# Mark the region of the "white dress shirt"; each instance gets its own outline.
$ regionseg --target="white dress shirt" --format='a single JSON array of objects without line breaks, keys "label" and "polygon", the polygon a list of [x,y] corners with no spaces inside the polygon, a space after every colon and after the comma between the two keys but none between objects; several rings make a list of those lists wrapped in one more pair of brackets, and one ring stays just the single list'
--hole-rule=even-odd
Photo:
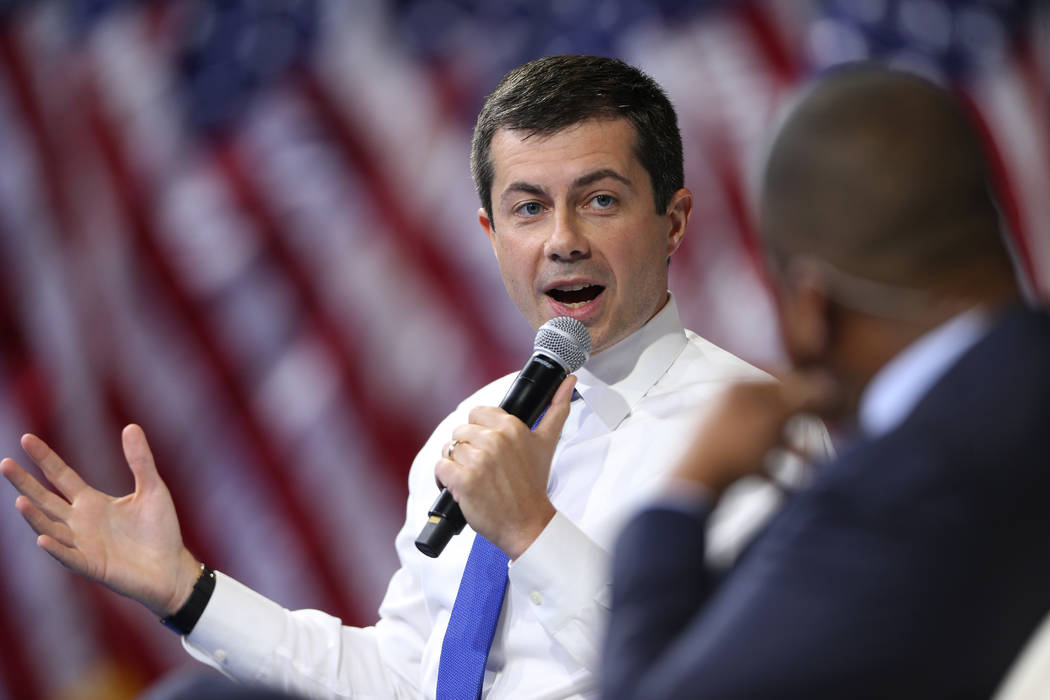
[{"label": "white dress shirt", "polygon": [[[673,298],[647,325],[620,343],[592,357],[577,374],[582,401],[574,401],[553,458],[548,490],[557,514],[530,547],[509,566],[509,583],[486,669],[483,694],[486,698],[577,698],[597,696],[597,655],[609,602],[609,552],[623,522],[660,488],[688,441],[705,404],[731,380],[769,378],[765,374],[683,328]],[[443,446],[474,406],[499,404],[515,375],[507,375],[470,396],[438,426],[411,466],[405,524],[395,542],[402,567],[393,575],[373,628],[344,627],[338,619],[316,610],[289,611],[220,573],[211,602],[184,644],[193,656],[241,680],[276,686],[317,697],[434,698],[443,638],[474,535],[468,525],[435,560],[420,554],[413,544],[438,493],[433,471]],[[772,506],[769,494],[759,493],[719,505],[742,515],[738,521],[753,523]],[[750,529],[736,526],[712,542],[712,548],[734,549]]]}]

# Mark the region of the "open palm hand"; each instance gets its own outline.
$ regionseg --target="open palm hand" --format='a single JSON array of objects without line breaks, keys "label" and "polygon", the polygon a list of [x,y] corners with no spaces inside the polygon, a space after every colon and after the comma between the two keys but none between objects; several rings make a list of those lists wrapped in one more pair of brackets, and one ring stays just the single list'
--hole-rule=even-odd
[{"label": "open palm hand", "polygon": [[34,435],[23,435],[22,446],[57,492],[50,491],[9,457],[0,462],[0,472],[20,492],[15,506],[37,534],[37,544],[66,567],[142,603],[162,617],[174,612],[189,594],[198,564],[183,544],[175,510],[169,491],[158,474],[143,431],[137,425],[129,425],[122,433],[124,453],[134,477],[134,493],[114,498],[91,487],[46,444]]}]

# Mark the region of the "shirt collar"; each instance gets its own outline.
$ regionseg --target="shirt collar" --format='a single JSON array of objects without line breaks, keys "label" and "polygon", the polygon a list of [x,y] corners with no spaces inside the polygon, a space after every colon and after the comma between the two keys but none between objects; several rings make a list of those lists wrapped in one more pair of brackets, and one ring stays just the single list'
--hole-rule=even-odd
[{"label": "shirt collar", "polygon": [[888,432],[900,424],[938,379],[970,348],[983,336],[989,322],[985,313],[977,309],[971,309],[956,316],[925,334],[893,358],[872,378],[861,397],[858,413],[858,422],[863,433],[872,439]]},{"label": "shirt collar", "polygon": [[674,298],[670,294],[663,308],[638,331],[590,358],[584,367],[577,372],[577,388],[586,403],[601,419],[609,430],[613,430],[629,415],[637,403],[666,372],[685,346],[687,341]]}]

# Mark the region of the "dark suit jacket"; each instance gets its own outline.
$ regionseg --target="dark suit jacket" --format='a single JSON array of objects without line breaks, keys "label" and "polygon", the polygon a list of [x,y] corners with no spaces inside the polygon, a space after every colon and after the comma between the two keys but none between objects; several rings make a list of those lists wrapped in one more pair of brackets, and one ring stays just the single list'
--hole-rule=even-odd
[{"label": "dark suit jacket", "polygon": [[722,581],[715,581],[703,566],[705,513],[650,509],[630,523],[619,540],[614,558],[613,605],[603,664],[602,687],[605,698],[719,698],[988,698],[1050,606],[1050,315],[1020,308],[1001,314],[990,331],[939,380],[898,428],[878,439],[860,442],[818,470],[812,486],[794,495]]}]

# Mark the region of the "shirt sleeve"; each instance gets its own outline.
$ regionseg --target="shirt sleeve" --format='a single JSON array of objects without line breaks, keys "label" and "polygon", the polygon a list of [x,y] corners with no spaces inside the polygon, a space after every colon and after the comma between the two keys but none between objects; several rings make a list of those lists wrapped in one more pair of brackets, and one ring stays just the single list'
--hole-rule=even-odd
[{"label": "shirt sleeve", "polygon": [[579,663],[587,669],[597,670],[601,639],[611,602],[609,579],[610,555],[568,518],[559,512],[524,553],[509,566],[509,582],[514,589],[523,592],[529,601],[536,617],[551,636]]},{"label": "shirt sleeve", "polygon": [[339,619],[317,610],[289,610],[220,572],[216,572],[216,586],[209,604],[192,632],[182,640],[191,656],[238,680],[311,696],[382,698],[412,698],[421,695],[407,677],[399,674],[382,657],[375,627],[357,628],[344,626]]}]

